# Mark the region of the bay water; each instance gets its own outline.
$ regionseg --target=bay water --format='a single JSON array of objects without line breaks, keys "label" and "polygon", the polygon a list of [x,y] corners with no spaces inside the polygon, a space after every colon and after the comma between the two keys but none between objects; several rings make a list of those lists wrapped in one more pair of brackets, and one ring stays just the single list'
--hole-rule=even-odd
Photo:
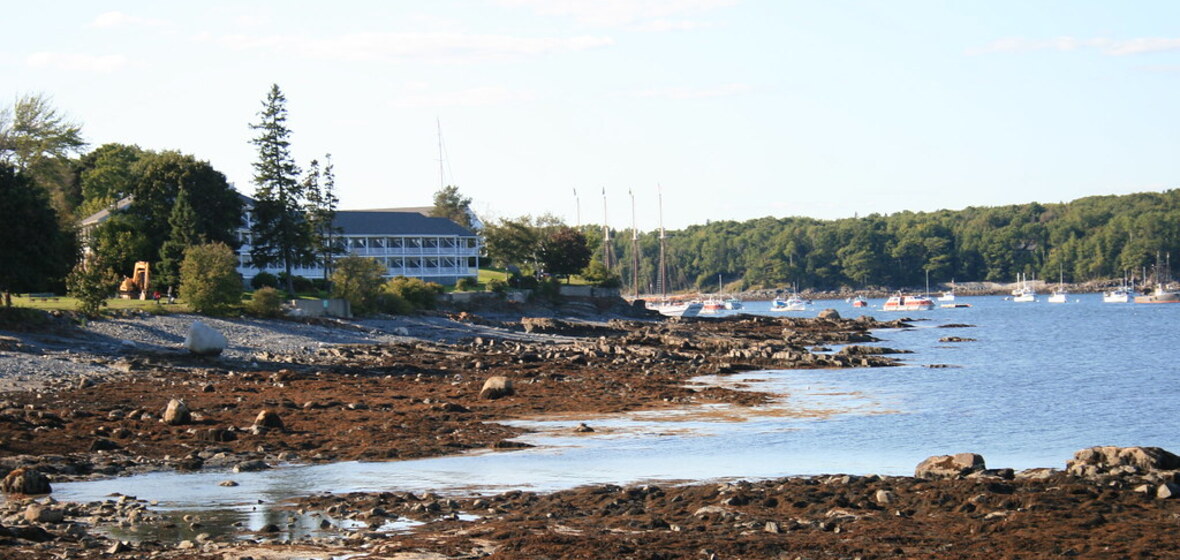
[{"label": "bay water", "polygon": [[[914,351],[896,356],[905,363],[898,367],[833,370],[781,370],[699,378],[693,381],[776,393],[775,403],[752,409],[719,405],[606,417],[584,416],[532,419],[512,422],[537,431],[519,439],[538,447],[512,452],[485,451],[459,456],[396,462],[285,466],[261,473],[158,473],[100,481],[54,484],[56,500],[95,501],[113,493],[133,494],[176,512],[196,511],[254,528],[276,517],[270,507],[288,498],[325,492],[378,491],[436,492],[443,494],[491,493],[516,489],[548,491],[590,484],[670,483],[834,473],[907,475],[929,455],[969,452],[981,453],[991,468],[1063,467],[1075,450],[1097,445],[1152,445],[1180,452],[1180,435],[1173,423],[1180,406],[1180,383],[1175,382],[1180,351],[1180,305],[1103,304],[1098,294],[1072,295],[1067,304],[1015,303],[1000,297],[959,297],[958,302],[971,307],[885,314],[877,306],[858,310],[841,301],[818,302],[806,313],[771,312],[767,302],[748,302],[743,313],[810,316],[830,306],[848,317],[866,313],[880,319],[914,317],[913,328],[875,330],[881,346]],[[582,435],[572,430],[582,422],[596,430]],[[226,478],[239,483],[235,488],[217,485]],[[974,341],[939,342],[946,337],[970,338]]]}]

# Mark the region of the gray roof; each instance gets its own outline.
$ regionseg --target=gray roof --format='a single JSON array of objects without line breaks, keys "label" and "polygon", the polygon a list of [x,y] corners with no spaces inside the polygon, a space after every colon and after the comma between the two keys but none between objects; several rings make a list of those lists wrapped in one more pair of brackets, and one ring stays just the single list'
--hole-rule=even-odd
[{"label": "gray roof", "polygon": [[336,213],[335,224],[347,235],[427,235],[472,237],[476,233],[446,218],[428,217],[416,212],[401,212],[358,210],[341,210]]}]

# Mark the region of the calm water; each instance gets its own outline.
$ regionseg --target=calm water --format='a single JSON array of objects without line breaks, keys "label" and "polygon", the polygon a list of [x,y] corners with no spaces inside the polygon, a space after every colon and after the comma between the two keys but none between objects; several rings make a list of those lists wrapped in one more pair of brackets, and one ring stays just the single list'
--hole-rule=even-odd
[{"label": "calm water", "polygon": [[[54,485],[56,499],[88,501],[116,492],[133,494],[179,511],[218,509],[216,515],[256,528],[275,516],[265,506],[289,497],[323,492],[374,491],[496,492],[512,489],[553,490],[586,484],[771,477],[816,473],[910,474],[916,464],[929,455],[968,451],[982,454],[991,467],[1063,467],[1074,451],[1094,445],[1153,445],[1180,451],[1180,434],[1170,422],[1180,410],[1180,384],[1174,382],[1180,305],[1102,304],[1098,295],[1077,295],[1065,304],[1007,302],[998,297],[958,298],[973,307],[890,314],[875,309],[855,310],[843,302],[818,302],[809,311],[785,315],[812,316],[820,309],[833,306],[847,316],[865,313],[884,319],[905,316],[924,319],[910,329],[879,331],[880,345],[913,350],[902,367],[846,370],[774,371],[699,380],[710,383],[740,385],[784,395],[778,403],[751,411],[723,406],[606,418],[584,417],[518,423],[541,431],[522,439],[542,448],[513,452],[491,452],[427,460],[286,467],[263,473],[163,473],[106,481]],[[592,435],[570,433],[580,421],[597,429]],[[766,303],[752,302],[745,312],[771,314]],[[939,343],[946,336],[975,338],[977,342]],[[216,485],[227,478],[241,483],[232,489]],[[973,328],[942,328],[949,323],[970,323]]]}]

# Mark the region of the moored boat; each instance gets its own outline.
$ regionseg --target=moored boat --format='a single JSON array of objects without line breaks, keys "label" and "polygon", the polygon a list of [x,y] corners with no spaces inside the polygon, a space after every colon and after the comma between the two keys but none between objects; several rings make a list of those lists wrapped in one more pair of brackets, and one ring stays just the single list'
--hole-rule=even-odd
[{"label": "moored boat", "polygon": [[1103,303],[1127,303],[1132,301],[1133,291],[1125,286],[1124,286],[1103,293]]},{"label": "moored boat", "polygon": [[703,308],[703,303],[698,301],[684,301],[664,300],[657,302],[649,302],[645,305],[648,309],[656,311],[665,316],[674,317],[694,317],[699,315]]},{"label": "moored boat", "polygon": [[715,298],[711,298],[701,303],[703,304],[700,313],[711,314],[719,313],[727,309],[727,308],[723,300]]},{"label": "moored boat", "polygon": [[741,300],[735,297],[730,296],[724,299],[723,301],[725,309],[730,310],[738,310],[743,309],[743,304]]},{"label": "moored boat", "polygon": [[859,308],[863,308],[868,306],[868,301],[862,296],[858,295],[851,298],[850,302],[853,307]]},{"label": "moored boat", "polygon": [[805,311],[808,302],[796,294],[794,294],[784,300],[781,298],[775,298],[771,304],[771,311]]},{"label": "moored boat", "polygon": [[889,298],[881,308],[885,311],[922,311],[934,309],[934,302],[928,297],[924,295],[910,296],[901,294],[897,294]]},{"label": "moored boat", "polygon": [[1157,285],[1150,294],[1139,295],[1134,297],[1134,303],[1180,303],[1180,291],[1173,285]]},{"label": "moored boat", "polygon": [[1036,302],[1036,291],[1028,284],[1027,276],[1023,275],[1018,275],[1018,280],[1022,285],[1011,292],[1012,296],[1012,301],[1017,302]]}]

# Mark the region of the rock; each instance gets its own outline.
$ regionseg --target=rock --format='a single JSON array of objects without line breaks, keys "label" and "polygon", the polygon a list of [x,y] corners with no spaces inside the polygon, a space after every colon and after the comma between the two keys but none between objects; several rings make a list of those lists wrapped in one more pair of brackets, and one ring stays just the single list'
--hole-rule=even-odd
[{"label": "rock", "polygon": [[882,489],[881,490],[877,490],[874,496],[874,500],[880,505],[885,505],[893,503],[895,500],[895,496],[892,492]]},{"label": "rock", "polygon": [[22,468],[13,469],[0,483],[0,488],[4,493],[32,495],[51,493],[52,489],[47,477],[36,469]]},{"label": "rock", "polygon": [[228,340],[223,334],[199,321],[194,321],[183,344],[193,354],[205,356],[218,356],[228,347]]},{"label": "rock", "polygon": [[512,381],[506,377],[502,376],[492,376],[485,381],[480,392],[480,398],[483,399],[493,400],[514,394],[514,389]]},{"label": "rock", "polygon": [[285,427],[281,418],[277,412],[269,409],[263,409],[256,417],[254,423],[254,427],[261,427],[271,429],[277,429],[281,430]]},{"label": "rock", "polygon": [[245,461],[237,464],[233,467],[233,472],[252,472],[266,470],[271,468],[267,463],[261,460],[253,460],[249,461]]},{"label": "rock", "polygon": [[230,480],[221,481],[218,485],[222,487],[235,487],[239,485],[236,481]]},{"label": "rock", "polygon": [[820,319],[839,319],[842,317],[837,310],[832,308],[826,308],[818,313],[817,317]]},{"label": "rock", "polygon": [[1086,477],[1101,475],[1116,475],[1142,473],[1180,469],[1180,457],[1158,447],[1131,447],[1102,446],[1088,448],[1076,452],[1073,459],[1067,462],[1066,467],[1069,474]]},{"label": "rock", "polygon": [[131,550],[129,546],[126,541],[115,541],[106,551],[107,554],[117,554]]},{"label": "rock", "polygon": [[1180,485],[1172,482],[1165,482],[1159,486],[1156,491],[1156,497],[1159,499],[1174,499],[1180,496]]},{"label": "rock", "polygon": [[576,433],[591,433],[595,431],[593,428],[584,423],[580,423],[573,431]]},{"label": "rock", "polygon": [[164,411],[162,419],[164,423],[171,425],[185,425],[192,423],[192,417],[191,412],[187,405],[181,400],[175,399],[171,399],[168,403]]},{"label": "rock", "polygon": [[974,472],[986,470],[985,462],[982,456],[972,453],[960,453],[954,455],[932,456],[920,463],[915,470],[915,477],[931,479],[938,478],[958,478]]},{"label": "rock", "polygon": [[24,518],[31,523],[61,523],[64,519],[64,511],[58,508],[51,507],[36,503],[28,505],[24,512]]}]

